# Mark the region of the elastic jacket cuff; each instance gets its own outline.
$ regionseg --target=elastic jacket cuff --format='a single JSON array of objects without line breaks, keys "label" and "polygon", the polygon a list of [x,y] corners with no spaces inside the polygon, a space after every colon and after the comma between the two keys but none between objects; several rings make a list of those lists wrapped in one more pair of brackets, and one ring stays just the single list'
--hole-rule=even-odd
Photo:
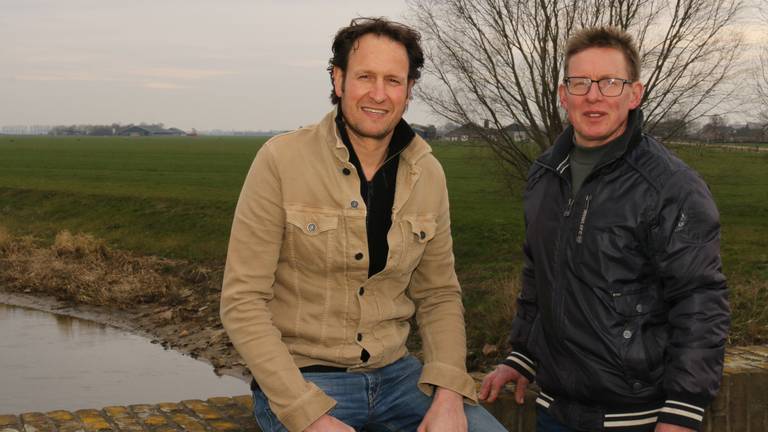
[{"label": "elastic jacket cuff", "polygon": [[418,384],[419,389],[428,396],[432,396],[435,387],[439,387],[448,389],[460,394],[465,398],[465,402],[474,405],[478,404],[475,381],[466,371],[444,363],[431,362],[424,365]]},{"label": "elastic jacket cuff", "polygon": [[531,382],[534,382],[535,378],[535,363],[527,356],[514,350],[502,363],[513,368]]},{"label": "elastic jacket cuff", "polygon": [[703,420],[706,408],[700,403],[694,403],[690,401],[683,401],[682,398],[668,398],[665,402],[659,413],[658,420],[659,423],[666,423],[684,427],[695,430],[701,430]]},{"label": "elastic jacket cuff", "polygon": [[312,423],[335,407],[336,401],[330,397],[314,384],[310,382],[311,390],[295,401],[285,409],[275,413],[280,421],[290,432],[299,432],[303,431]]}]

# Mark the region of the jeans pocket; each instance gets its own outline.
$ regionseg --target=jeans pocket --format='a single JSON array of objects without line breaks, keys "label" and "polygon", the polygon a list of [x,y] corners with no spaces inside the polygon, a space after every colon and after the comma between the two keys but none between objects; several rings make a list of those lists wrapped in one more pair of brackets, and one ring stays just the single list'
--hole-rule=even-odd
[{"label": "jeans pocket", "polygon": [[254,417],[262,432],[287,432],[287,430],[277,418],[270,408],[267,398],[260,389],[253,390],[253,411]]}]

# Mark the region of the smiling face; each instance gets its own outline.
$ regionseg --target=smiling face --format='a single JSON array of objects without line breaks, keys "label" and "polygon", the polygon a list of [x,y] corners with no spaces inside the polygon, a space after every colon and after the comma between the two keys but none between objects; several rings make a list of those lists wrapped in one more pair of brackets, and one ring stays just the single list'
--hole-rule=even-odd
[{"label": "smiling face", "polygon": [[[593,83],[587,94],[582,96],[569,95],[563,83],[559,87],[560,104],[567,110],[568,119],[574,128],[576,144],[586,147],[595,147],[603,145],[622,135],[626,127],[629,111],[638,107],[642,98],[643,86],[638,80],[630,84],[626,84],[621,95],[616,97],[606,97],[601,94],[596,83]],[[567,70],[568,77],[586,77],[595,80],[606,78],[616,78],[629,79],[628,65],[623,53],[619,49],[595,47],[577,53],[570,58]]]},{"label": "smiling face", "polygon": [[372,139],[388,144],[395,127],[401,119],[406,107],[411,88],[413,83],[408,81],[409,61],[405,46],[386,37],[373,34],[366,34],[357,40],[350,53],[346,71],[334,66],[333,73],[335,94],[341,98],[341,107],[351,139]]}]

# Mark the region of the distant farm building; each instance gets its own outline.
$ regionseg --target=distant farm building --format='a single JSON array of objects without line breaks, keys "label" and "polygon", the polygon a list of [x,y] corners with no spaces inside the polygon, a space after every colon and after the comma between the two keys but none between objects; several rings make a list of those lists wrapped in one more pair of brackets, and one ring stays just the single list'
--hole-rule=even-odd
[{"label": "distant farm building", "polygon": [[474,123],[468,123],[448,132],[444,135],[444,139],[451,141],[462,141],[460,142],[472,141],[482,139],[481,127]]},{"label": "distant farm building", "polygon": [[489,121],[486,120],[483,127],[473,123],[468,123],[448,132],[444,135],[444,139],[451,141],[459,141],[463,142],[481,140],[485,138],[496,142],[502,133],[515,142],[518,142],[527,140],[526,132],[524,127],[515,123],[505,126],[501,132],[498,129],[489,127]]},{"label": "distant farm building", "polygon": [[433,139],[437,137],[437,128],[433,125],[427,125],[427,126],[414,123],[410,125],[413,131],[417,134],[423,138],[428,140]]},{"label": "distant farm building", "polygon": [[527,140],[528,138],[525,128],[521,124],[514,123],[507,126],[502,131],[508,136],[515,142],[519,142]]},{"label": "distant farm building", "polygon": [[177,128],[170,128],[168,129],[158,126],[151,125],[147,126],[137,126],[133,125],[123,129],[118,132],[118,136],[183,136],[187,133]]}]

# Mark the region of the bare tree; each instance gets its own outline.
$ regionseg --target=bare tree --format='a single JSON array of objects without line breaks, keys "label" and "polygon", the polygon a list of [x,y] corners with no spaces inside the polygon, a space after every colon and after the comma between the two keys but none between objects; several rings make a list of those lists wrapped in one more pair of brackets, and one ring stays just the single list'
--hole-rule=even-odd
[{"label": "bare tree", "polygon": [[739,51],[740,37],[728,30],[742,7],[742,0],[409,0],[414,22],[424,36],[427,58],[426,77],[417,94],[438,115],[459,125],[489,119],[496,131],[478,130],[514,175],[523,176],[530,164],[532,155],[530,149],[503,131],[509,123],[518,123],[524,127],[530,140],[541,150],[548,148],[564,127],[564,114],[559,107],[557,88],[562,79],[565,42],[574,31],[587,26],[612,25],[633,33],[641,52],[644,83],[646,87],[643,103],[647,128],[651,130],[672,111],[678,119],[688,122],[707,114],[730,94],[725,84]]},{"label": "bare tree", "polygon": [[[768,46],[763,46],[759,55],[758,67],[756,69],[756,85],[759,108],[759,115],[761,120],[768,123]],[[768,26],[768,6],[764,6],[760,11],[761,14],[760,19],[762,26]],[[768,30],[765,30],[763,36],[768,38]]]}]

